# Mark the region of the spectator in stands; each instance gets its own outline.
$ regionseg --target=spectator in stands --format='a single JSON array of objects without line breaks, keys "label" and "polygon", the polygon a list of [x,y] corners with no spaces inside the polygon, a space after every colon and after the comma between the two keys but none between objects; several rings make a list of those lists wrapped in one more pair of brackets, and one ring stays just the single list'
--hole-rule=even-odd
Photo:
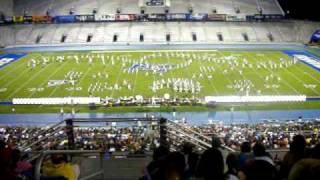
[{"label": "spectator in stands", "polygon": [[220,148],[221,146],[221,141],[219,137],[215,135],[213,135],[212,138],[212,144],[211,142],[212,148]]},{"label": "spectator in stands", "polygon": [[226,164],[228,168],[227,172],[225,174],[226,180],[236,180],[239,178],[237,177],[238,171],[238,159],[239,155],[238,157],[235,153],[229,153],[226,159]]},{"label": "spectator in stands", "polygon": [[315,180],[320,178],[320,160],[318,159],[303,159],[294,164],[294,165],[291,169],[290,174],[289,172],[288,180]]},{"label": "spectator in stands", "polygon": [[169,153],[169,154],[165,159],[165,161],[162,172],[163,172],[164,178],[160,178],[162,179],[169,180],[180,180],[184,179],[185,173],[184,175],[186,165],[185,163],[185,159],[182,153],[178,152],[171,152],[173,153]]},{"label": "spectator in stands", "polygon": [[32,167],[31,163],[30,163],[26,161],[21,157],[21,154],[20,150],[16,149],[15,148],[12,152],[11,159],[10,168],[17,178],[18,177],[28,177],[28,179],[32,179]]},{"label": "spectator in stands", "polygon": [[213,180],[211,179],[218,180],[224,180],[224,162],[223,157],[221,152],[218,148],[220,147],[221,143],[219,139],[215,136],[213,136],[212,141],[212,147],[206,150],[201,156],[197,169],[196,176],[201,177],[205,180]]},{"label": "spectator in stands", "polygon": [[293,137],[293,140],[291,144],[290,145],[290,151],[284,156],[280,169],[280,174],[282,178],[287,179],[290,171],[294,164],[300,160],[305,157],[305,152],[306,142],[304,136],[301,135],[297,135]]},{"label": "spectator in stands", "polygon": [[194,151],[193,153],[193,145],[189,143],[185,143],[183,146],[182,152],[183,152],[185,159],[186,164],[185,173],[185,177],[188,178],[192,177],[195,173],[195,172],[199,157]]},{"label": "spectator in stands", "polygon": [[42,171],[44,176],[55,177],[63,177],[69,180],[74,180],[78,179],[79,173],[79,167],[77,166],[67,162],[67,160],[66,156],[62,155],[52,155],[50,160],[47,161],[43,163]]},{"label": "spectator in stands", "polygon": [[172,152],[170,153],[163,158],[165,159],[160,159],[158,160],[159,164],[157,165],[160,166],[156,169],[155,170],[150,177],[145,177],[145,175],[142,179],[163,180],[181,180],[186,178],[184,178],[185,164],[185,160],[183,154],[179,152]]},{"label": "spectator in stands", "polygon": [[5,141],[1,140],[0,141],[0,177],[2,177],[4,179],[9,179],[10,173],[10,160],[12,152],[12,149],[6,145]]},{"label": "spectator in stands", "polygon": [[265,148],[263,144],[259,143],[256,143],[253,148],[254,161],[255,160],[262,160],[267,162],[272,165],[274,165],[274,163],[270,155],[270,154],[267,153]]},{"label": "spectator in stands", "polygon": [[317,144],[317,145],[313,147],[311,154],[311,158],[315,159],[319,159],[320,161],[320,144]]},{"label": "spectator in stands", "polygon": [[242,180],[274,180],[278,179],[278,175],[277,170],[272,160],[268,154],[265,150],[265,148],[262,144],[258,143],[257,142],[253,148],[254,158],[254,159],[247,162],[246,164],[239,173],[239,179]]},{"label": "spectator in stands", "polygon": [[239,168],[242,168],[248,160],[252,160],[253,158],[253,156],[251,152],[251,144],[248,142],[243,142],[240,147],[241,153],[239,155],[238,164]]},{"label": "spectator in stands", "polygon": [[156,176],[159,175],[160,171],[160,169],[163,165],[166,157],[169,153],[169,149],[168,148],[163,146],[159,146],[158,148],[154,149],[153,154],[153,159],[147,166],[144,173],[144,176],[140,178],[141,180],[154,179],[155,179]]}]

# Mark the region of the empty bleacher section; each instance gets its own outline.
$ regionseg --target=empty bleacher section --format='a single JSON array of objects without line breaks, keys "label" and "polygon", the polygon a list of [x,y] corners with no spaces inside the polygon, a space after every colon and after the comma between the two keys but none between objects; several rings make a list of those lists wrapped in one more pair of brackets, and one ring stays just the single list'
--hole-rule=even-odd
[{"label": "empty bleacher section", "polygon": [[[147,0],[113,0],[109,1],[99,0],[86,1],[82,0],[50,0],[46,1],[32,0],[4,0],[0,10],[5,14],[7,19],[0,21],[4,25],[0,27],[0,46],[42,44],[79,43],[198,43],[303,43],[309,42],[312,33],[320,27],[320,23],[304,21],[296,21],[282,20],[284,13],[276,0],[201,0],[201,2],[194,0],[166,0],[163,6],[153,7],[146,5]],[[71,13],[78,16],[65,16]],[[48,11],[51,16],[45,16]],[[91,21],[99,21],[95,23]]]},{"label": "empty bleacher section", "polygon": [[14,15],[13,14],[13,0],[1,0],[0,13],[0,15],[3,14],[10,16]]},{"label": "empty bleacher section", "polygon": [[[266,43],[274,42],[277,43],[305,43],[309,42],[311,36],[314,31],[320,27],[320,23],[297,21],[292,22],[283,22],[279,23],[275,22],[262,23],[252,22],[239,22],[235,23],[229,22],[145,22],[136,23],[130,22],[106,23],[93,23],[85,24],[81,23],[63,24],[50,24],[46,25],[42,24],[24,25],[0,26],[0,41],[2,46],[34,44],[49,44],[72,43],[137,43],[141,42],[150,43],[189,43],[193,42],[200,43]],[[91,36],[89,41],[87,36]],[[169,34],[169,40],[166,39]]]},{"label": "empty bleacher section", "polygon": [[261,7],[263,13],[270,14],[281,14],[282,10],[281,9],[274,0],[208,0],[202,0],[200,4],[198,0],[173,0],[167,1],[165,5],[160,7],[154,7],[146,6],[145,0],[113,0],[109,1],[101,0],[48,0],[44,1],[34,0],[13,0],[9,1],[5,0],[7,5],[13,7],[14,13],[16,15],[22,15],[25,11],[29,14],[44,15],[48,11],[53,14],[57,15],[69,14],[70,10],[74,11],[75,14],[91,14],[95,9],[100,14],[109,14],[116,13],[118,9],[124,14],[133,14],[140,13],[141,7],[145,10],[146,13],[164,13],[165,9],[169,8],[169,12],[174,13],[187,13],[191,8],[194,13],[211,13],[214,9],[217,13],[224,14],[255,14],[259,13],[259,7]]}]

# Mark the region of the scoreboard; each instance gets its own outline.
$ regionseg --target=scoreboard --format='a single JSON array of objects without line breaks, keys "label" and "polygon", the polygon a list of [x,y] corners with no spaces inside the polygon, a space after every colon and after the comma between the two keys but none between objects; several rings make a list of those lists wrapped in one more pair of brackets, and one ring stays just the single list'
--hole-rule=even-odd
[{"label": "scoreboard", "polygon": [[159,7],[160,5],[160,7],[165,5],[165,0],[145,0],[145,5],[148,6],[152,6]]}]

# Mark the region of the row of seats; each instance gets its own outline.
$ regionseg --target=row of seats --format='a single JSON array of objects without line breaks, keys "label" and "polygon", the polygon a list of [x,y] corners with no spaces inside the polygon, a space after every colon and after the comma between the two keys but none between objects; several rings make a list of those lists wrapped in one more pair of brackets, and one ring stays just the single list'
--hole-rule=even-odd
[{"label": "row of seats", "polygon": [[146,43],[184,43],[188,42],[211,43],[229,43],[240,42],[259,43],[282,42],[297,42],[304,43],[309,42],[311,35],[316,29],[320,27],[320,23],[297,21],[296,22],[276,23],[255,23],[243,22],[239,23],[223,22],[179,22],[169,22],[165,23],[161,22],[149,22],[131,23],[127,22],[115,23],[99,23],[77,24],[49,24],[2,26],[0,26],[0,45],[5,46],[14,45],[37,44],[50,44],[73,43],[137,43],[141,42]]},{"label": "row of seats", "polygon": [[43,1],[35,0],[2,0],[1,2],[4,8],[0,8],[1,11],[8,15],[22,15],[25,11],[29,14],[35,14],[39,15],[46,14],[48,11],[56,15],[69,14],[70,10],[74,11],[77,14],[91,14],[95,10],[101,14],[112,14],[118,11],[125,14],[136,14],[141,12],[141,8],[142,6],[146,13],[163,13],[167,10],[172,13],[187,13],[191,7],[194,13],[210,13],[214,12],[222,14],[257,14],[262,10],[264,14],[282,14],[283,12],[280,6],[278,5],[276,0],[187,0],[166,0],[165,5],[167,6],[159,7],[149,7],[145,5],[148,0],[90,0],[47,0]]}]

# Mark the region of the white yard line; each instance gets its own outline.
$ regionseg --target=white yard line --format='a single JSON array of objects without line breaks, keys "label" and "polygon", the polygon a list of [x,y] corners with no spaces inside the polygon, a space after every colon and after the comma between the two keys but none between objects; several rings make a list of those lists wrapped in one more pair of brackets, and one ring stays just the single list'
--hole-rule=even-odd
[{"label": "white yard line", "polygon": [[[123,73],[123,68],[121,64],[121,62],[120,63],[120,69],[116,80],[115,84],[118,84],[119,87],[118,81],[119,81],[121,73]],[[111,92],[110,97],[113,98],[114,91],[114,87]],[[116,61],[120,61],[121,60],[114,60]]]},{"label": "white yard line", "polygon": [[6,84],[2,84],[1,86],[6,87],[8,87],[16,81],[19,80],[20,77],[24,75],[29,71],[31,70],[29,69],[26,68],[26,69],[19,73],[18,72],[18,76],[15,76],[13,80],[9,81],[8,80]]},{"label": "white yard line", "polygon": [[[52,96],[60,87],[61,86],[57,86],[55,87],[54,87],[53,91],[50,93],[48,97],[52,97]],[[84,78],[88,72],[90,68],[87,68],[85,74],[80,78],[79,82],[80,84],[80,80]],[[81,62],[80,61],[80,63],[81,63]],[[72,91],[72,93],[73,93],[73,92]]]},{"label": "white yard line", "polygon": [[[263,82],[264,80],[264,78],[259,74],[261,73],[257,72],[255,68],[252,68],[252,69],[259,77]],[[250,54],[246,55],[248,54],[244,55],[250,59],[251,56],[252,56],[252,60],[255,60],[255,57],[253,55],[249,55]],[[280,95],[279,91],[275,88],[272,88],[272,90],[276,92],[276,94]]]},{"label": "white yard line", "polygon": [[15,93],[19,91],[23,88],[31,81],[37,77],[41,72],[48,68],[51,64],[47,66],[48,67],[43,68],[32,76],[20,86],[18,87],[20,88],[15,89],[8,97],[9,100]]},{"label": "white yard line", "polygon": [[[225,76],[227,75],[224,75],[225,79],[227,79],[231,85],[233,83],[228,76],[229,75]],[[218,51],[219,57],[220,58],[224,56],[221,52]],[[221,72],[222,75],[223,73],[223,72],[220,68],[220,66],[217,66]],[[235,94],[237,94],[237,90],[233,88],[232,88],[235,92]],[[227,88],[226,86],[225,88]]]},{"label": "white yard line", "polygon": [[[169,77],[170,78],[171,78],[175,76],[176,75],[172,72],[175,70],[169,70],[169,74],[170,72]],[[173,87],[170,89],[168,90],[173,93],[173,97],[176,97],[176,93],[173,89]],[[170,60],[169,56],[168,58],[166,57],[163,58],[167,59],[167,63],[170,64],[169,58]],[[165,56],[164,53],[163,56]]]},{"label": "white yard line", "polygon": [[[303,71],[299,68],[295,66],[294,65],[295,70],[296,68],[298,72],[299,71],[302,73],[306,74],[311,78],[319,83],[320,83],[320,80],[319,80],[309,73],[305,71]],[[313,69],[311,70],[315,70],[311,67],[310,67],[307,65],[303,63],[301,64],[304,66],[308,66],[306,67]],[[299,63],[301,63],[300,61]]]},{"label": "white yard line", "polygon": [[[306,82],[303,81],[293,73],[287,69],[285,68],[286,71],[293,77],[297,80],[301,82],[302,84]],[[314,89],[311,89],[312,91],[319,95],[320,95],[320,92]],[[294,64],[293,66],[295,66]]]},{"label": "white yard line", "polygon": [[[299,78],[293,73],[286,69],[287,72],[294,78],[302,83],[302,84],[306,82],[303,81]],[[310,89],[318,95],[320,95],[320,92],[314,89]]]},{"label": "white yard line", "polygon": [[139,73],[138,71],[135,75],[134,82],[132,88],[132,96],[136,95],[135,94],[135,91],[136,87],[135,89],[137,77]]},{"label": "white yard line", "polygon": [[[11,84],[17,80],[27,72],[29,71],[27,70],[31,70],[30,69],[26,67],[23,71],[18,73],[18,76],[14,76],[16,77],[11,81],[8,81],[9,84],[5,84],[4,86],[3,84],[0,86],[6,87],[7,85],[7,87],[11,85]],[[21,64],[9,71],[7,73],[0,77],[0,80],[2,80],[2,79],[7,77],[8,74],[12,72],[16,72],[17,73],[16,71],[21,67],[25,65],[25,63],[21,63]],[[16,62],[20,61],[21,60],[16,60],[18,61],[13,62],[14,63],[9,65],[13,65]],[[25,57],[21,57],[23,58],[27,57],[26,55]]]},{"label": "white yard line", "polygon": [[[108,75],[108,78],[105,80],[108,81],[110,75],[109,72],[107,72],[107,69],[110,64],[111,64],[111,60],[109,59],[107,64],[103,65],[101,61],[99,62],[104,66],[103,71],[103,73],[107,73]],[[107,90],[106,90],[101,93],[104,93],[107,91]],[[104,95],[104,99],[106,97],[105,94]],[[86,87],[87,89],[90,87]],[[106,62],[106,59],[105,60]]]},{"label": "white yard line", "polygon": [[[215,86],[213,85],[211,81],[213,81],[209,79],[207,73],[206,72],[202,72],[204,73],[206,77],[205,77],[209,83],[210,85],[214,90],[217,95],[218,97],[219,95],[219,93]],[[195,60],[196,61],[198,61],[196,62],[200,65],[199,68],[203,67],[202,66],[202,62],[201,61],[203,60],[197,60],[199,59]],[[215,78],[214,76],[213,80]],[[202,73],[201,71],[200,73]]]},{"label": "white yard line", "polygon": [[[303,94],[301,93],[296,89],[284,80],[285,81],[280,81],[284,83],[282,84],[284,84],[288,87],[290,88],[298,94]],[[273,71],[268,68],[268,65],[266,69],[272,74],[275,74],[280,77],[278,73],[275,72],[277,71]],[[266,59],[264,55],[263,57]]]},{"label": "white yard line", "polygon": [[[82,84],[81,83],[85,78],[90,71],[91,69],[92,71],[92,68],[89,64],[89,68],[87,68],[83,76],[81,77],[80,78],[78,84]],[[74,89],[72,92],[71,90],[71,96],[74,96],[74,91],[75,93]]]},{"label": "white yard line", "polygon": [[[13,72],[17,71],[21,67],[25,65],[26,64],[22,62],[20,65],[16,66],[15,65],[13,69],[12,67],[12,69],[1,76],[0,79],[1,80],[5,78],[10,74]],[[20,62],[19,61],[21,60],[17,60],[14,62],[9,64],[10,65],[6,65],[8,66],[6,67],[13,66],[15,62]],[[5,66],[4,68],[6,68]]]},{"label": "white yard line", "polygon": [[[45,84],[49,81],[47,80],[51,80],[49,79],[53,76],[64,67],[63,65],[69,60],[67,60],[61,64],[58,65],[60,65],[58,69],[57,67],[56,70],[47,77],[49,78],[46,78],[46,80],[40,84],[40,87],[43,87],[44,85]],[[36,91],[32,92],[28,97],[29,98],[33,96],[36,92]]]}]

